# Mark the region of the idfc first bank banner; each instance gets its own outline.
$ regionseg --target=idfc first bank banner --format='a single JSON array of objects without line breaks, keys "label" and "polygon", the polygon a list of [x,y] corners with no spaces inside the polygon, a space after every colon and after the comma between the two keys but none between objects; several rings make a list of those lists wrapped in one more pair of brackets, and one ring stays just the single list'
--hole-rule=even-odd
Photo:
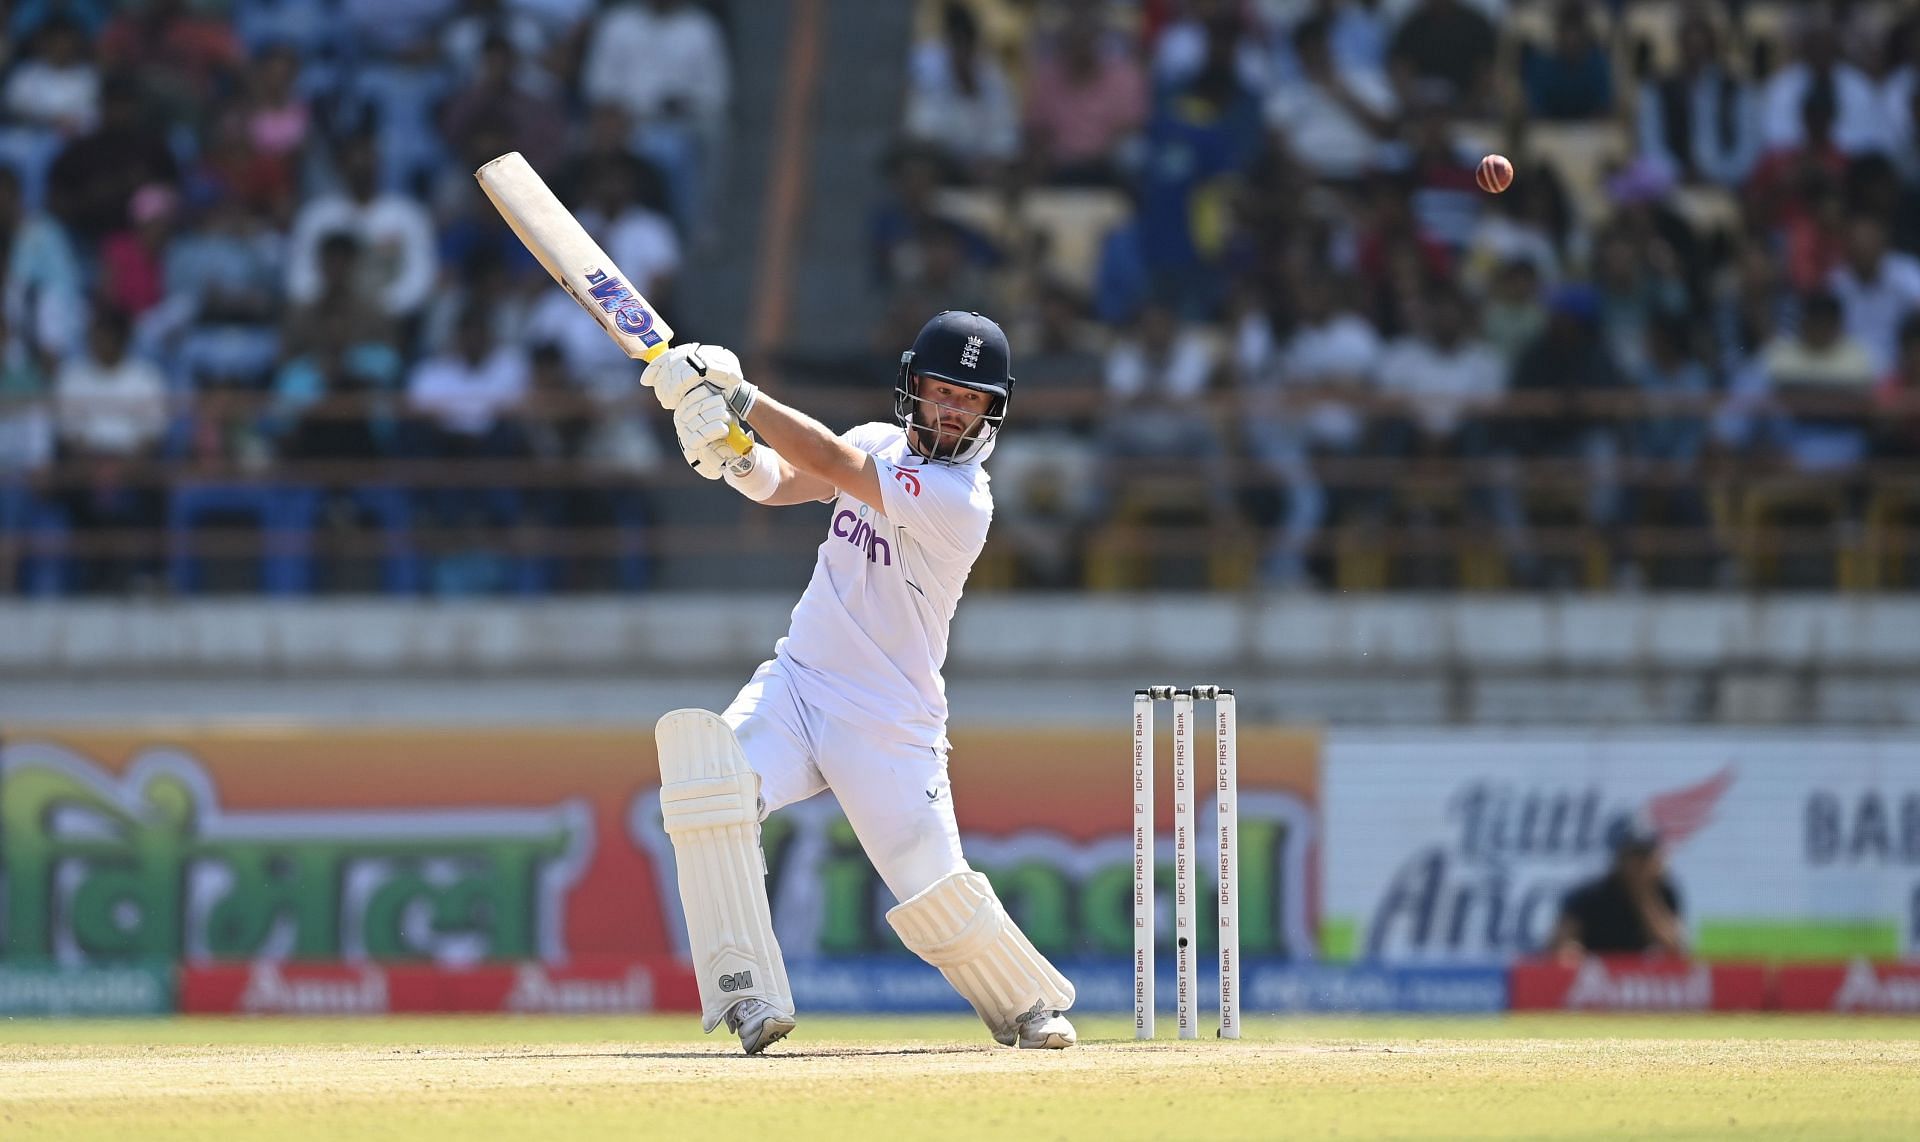
[{"label": "idfc first bank banner", "polygon": [[1567,890],[1607,869],[1609,833],[1622,818],[1638,816],[1661,831],[1696,954],[1714,958],[1780,960],[1920,957],[1920,738],[1848,735],[1670,732],[1334,734],[1326,745],[1327,951],[1338,957],[1434,963],[1502,962],[1542,949]]},{"label": "idfc first bank banner", "polygon": [[[259,962],[467,964],[640,962],[681,955],[684,942],[671,849],[660,823],[652,730],[377,730],[228,727],[114,732],[12,728],[0,752],[0,964],[24,970],[117,964]],[[950,772],[968,858],[992,879],[1037,945],[1064,958],[1125,957],[1132,944],[1126,723],[1117,718],[1112,731],[956,729]],[[1241,736],[1242,945],[1248,957],[1309,954],[1318,941],[1314,876],[1318,813],[1318,740],[1314,735],[1248,727]],[[907,956],[883,918],[892,901],[830,796],[783,809],[763,827],[773,911],[783,946],[794,960]],[[1171,878],[1171,806],[1163,807],[1163,892]]]}]

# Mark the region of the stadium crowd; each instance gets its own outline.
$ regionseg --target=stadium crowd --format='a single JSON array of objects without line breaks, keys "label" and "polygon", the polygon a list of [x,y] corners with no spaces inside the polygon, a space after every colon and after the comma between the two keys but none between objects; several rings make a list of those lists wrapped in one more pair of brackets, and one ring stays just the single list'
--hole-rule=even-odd
[{"label": "stadium crowd", "polygon": [[[934,296],[959,296],[1016,317],[1030,391],[1078,380],[1087,415],[1009,435],[996,462],[1001,526],[1020,536],[1021,579],[1115,578],[1113,536],[1131,520],[1196,521],[1214,552],[1246,522],[1261,538],[1238,556],[1271,585],[1547,586],[1880,585],[1911,582],[1910,561],[1884,559],[1915,502],[1898,477],[1920,439],[1920,276],[1914,206],[1920,159],[1913,131],[1920,18],[1913,5],[1481,0],[1078,0],[1048,4],[925,3],[888,198],[872,224],[875,275],[900,300],[886,343]],[[1505,195],[1478,190],[1474,168],[1489,151],[1512,155],[1519,177]]]},{"label": "stadium crowd", "polygon": [[[867,389],[931,310],[982,309],[1010,326],[1022,387],[994,465],[1000,525],[983,581],[1038,587],[1145,585],[1159,556],[1199,549],[1213,585],[1483,587],[1909,584],[1920,558],[1898,559],[1920,431],[1919,11],[1908,5],[1482,0],[921,0],[898,130],[868,222],[881,358]],[[644,292],[669,312],[683,251],[715,241],[708,194],[733,130],[727,5],[684,0],[21,0],[0,26],[0,321],[0,592],[73,593],[195,588],[195,562],[166,556],[194,526],[233,517],[260,529],[266,590],[545,591],[641,586],[647,493],[678,461],[633,367],[546,278],[473,188],[471,169],[504,150],[523,150]],[[551,547],[553,527],[618,536],[591,569],[557,575],[526,551]],[[331,563],[309,557],[342,535],[389,552],[406,534],[437,536],[426,557]],[[1474,164],[1489,150],[1511,155],[1519,176],[1505,195],[1477,190]]]}]

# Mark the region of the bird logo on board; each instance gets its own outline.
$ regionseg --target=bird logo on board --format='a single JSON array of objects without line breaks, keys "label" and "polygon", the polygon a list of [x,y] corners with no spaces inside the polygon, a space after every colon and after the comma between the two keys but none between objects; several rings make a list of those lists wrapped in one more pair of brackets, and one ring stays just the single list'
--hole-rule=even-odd
[{"label": "bird logo on board", "polygon": [[983,338],[976,335],[968,337],[961,352],[960,361],[963,366],[972,369],[977,369],[980,352],[984,344]]}]

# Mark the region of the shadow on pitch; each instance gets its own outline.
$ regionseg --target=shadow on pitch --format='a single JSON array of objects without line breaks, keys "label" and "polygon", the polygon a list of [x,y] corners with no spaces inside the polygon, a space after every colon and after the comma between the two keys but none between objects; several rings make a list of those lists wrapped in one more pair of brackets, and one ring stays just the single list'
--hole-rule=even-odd
[{"label": "shadow on pitch", "polygon": [[[468,1062],[478,1060],[499,1062],[598,1059],[656,1060],[712,1060],[746,1056],[723,1050],[610,1050],[566,1053],[556,1052],[473,1055],[452,1055],[423,1058],[419,1056],[403,1056],[403,1060],[413,1062],[442,1061]],[[758,1058],[772,1061],[810,1059],[868,1057],[899,1057],[977,1054],[989,1049],[983,1046],[943,1045],[900,1047],[831,1047],[809,1050],[802,1044],[792,1044],[793,1049],[762,1054]]]}]

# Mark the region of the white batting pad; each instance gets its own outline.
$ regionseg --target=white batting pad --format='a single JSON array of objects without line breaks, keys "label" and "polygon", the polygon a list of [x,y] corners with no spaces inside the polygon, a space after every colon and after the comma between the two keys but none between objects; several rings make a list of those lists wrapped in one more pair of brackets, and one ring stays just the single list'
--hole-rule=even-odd
[{"label": "white batting pad", "polygon": [[727,1009],[744,997],[759,997],[790,1017],[795,1010],[784,962],[773,932],[765,881],[766,870],[759,840],[758,783],[730,727],[718,715],[699,709],[680,709],[664,715],[655,726],[662,782],[661,803],[665,829],[673,842],[680,892],[703,1011],[703,1030],[710,1032],[719,1025]]},{"label": "white batting pad", "polygon": [[1075,988],[1038,951],[1012,921],[985,876],[968,869],[945,877],[888,912],[886,918],[907,947],[936,968],[971,1004],[999,1042],[1011,1046],[1017,1038],[1016,1019],[1033,1009],[1067,1010],[1075,1000]]}]

